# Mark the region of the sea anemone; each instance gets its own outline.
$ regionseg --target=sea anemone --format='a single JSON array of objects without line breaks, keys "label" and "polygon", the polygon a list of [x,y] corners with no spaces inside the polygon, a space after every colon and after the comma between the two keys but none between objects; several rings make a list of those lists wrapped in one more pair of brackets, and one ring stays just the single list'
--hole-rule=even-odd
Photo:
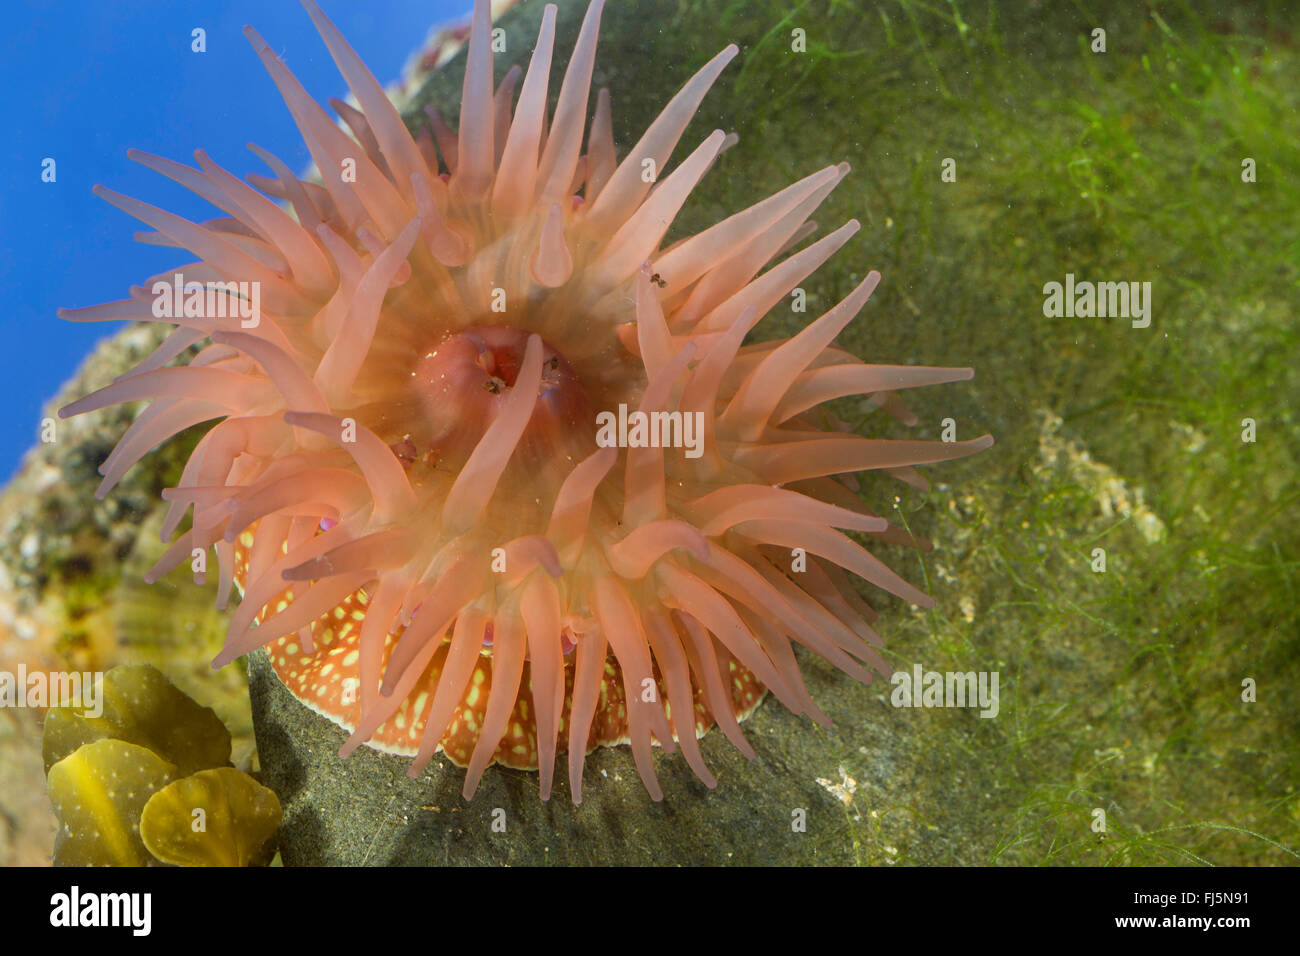
[{"label": "sea anemone", "polygon": [[845,532],[923,545],[860,503],[850,473],[875,469],[924,486],[912,466],[962,457],[990,446],[991,436],[957,443],[860,437],[818,406],[842,396],[865,395],[903,422],[914,422],[893,391],[971,378],[971,369],[866,364],[831,344],[866,302],[881,277],[871,271],[845,299],[789,339],[745,343],[754,327],[859,229],[856,220],[799,249],[813,229],[807,218],[849,170],[832,164],[702,232],[660,249],[671,222],[730,139],[716,130],[666,175],[660,175],[701,100],[738,48],[729,45],[690,79],[620,162],[612,139],[609,94],[601,89],[582,153],[602,0],[589,4],[552,116],[546,107],[557,9],[549,5],[515,103],[516,69],[494,91],[489,2],[475,2],[457,132],[438,116],[414,138],[374,77],[312,0],[302,0],[359,105],[335,104],[352,136],[331,121],[251,27],[246,32],[308,144],[321,182],[299,179],[278,159],[252,146],[276,175],[241,181],[196,151],[197,169],[134,151],[130,157],[193,190],[227,215],[200,225],[97,186],[96,194],[158,231],[145,240],[186,248],[202,260],[150,279],[123,301],[60,313],[73,321],[159,320],[176,326],[156,352],[128,375],[61,410],[62,416],[152,398],[102,466],[101,497],[151,448],[197,423],[219,420],[197,444],[176,487],[166,489],[165,541],[194,516],[149,575],[152,581],[188,560],[200,574],[209,548],[218,559],[220,604],[237,585],[242,594],[216,667],[265,645],[278,676],[302,703],[352,732],[341,754],[361,744],[414,757],[412,777],[440,750],[466,772],[467,800],[490,762],[540,770],[541,798],[549,798],[556,750],[567,745],[572,799],[580,803],[584,756],[597,745],[629,742],[646,789],[659,800],[650,747],[677,750],[707,787],[716,785],[696,742],[714,723],[746,756],[754,754],[737,726],[769,690],[792,712],[829,724],[804,687],[792,641],[862,681],[887,671],[868,606],[845,571],[918,606],[934,604]]}]

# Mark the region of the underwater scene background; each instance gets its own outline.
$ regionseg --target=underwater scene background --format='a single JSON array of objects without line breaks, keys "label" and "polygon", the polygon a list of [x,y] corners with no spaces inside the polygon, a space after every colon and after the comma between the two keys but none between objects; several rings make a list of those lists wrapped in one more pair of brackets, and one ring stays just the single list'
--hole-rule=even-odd
[{"label": "underwater scene background", "polygon": [[[108,499],[95,500],[96,469],[133,416],[128,407],[58,423],[54,441],[36,441],[0,500],[0,669],[103,671],[120,664],[152,664],[229,728],[232,765],[259,778],[286,808],[279,846],[285,863],[539,862],[802,863],[1003,865],[1296,864],[1300,850],[1300,668],[1297,291],[1300,287],[1300,58],[1294,38],[1300,11],[1285,3],[1025,3],[687,0],[609,4],[593,84],[612,89],[615,142],[625,151],[689,74],[730,41],[741,47],[683,138],[694,144],[716,126],[740,135],[693,194],[666,241],[695,232],[826,164],[846,160],[854,170],[817,213],[820,235],[856,216],[863,230],[806,283],[807,314],[776,308],[764,321],[765,336],[791,335],[877,268],[884,278],[862,315],[837,341],[867,362],[975,367],[973,381],[909,394],[917,439],[994,433],[998,444],[972,459],[928,467],[928,493],[869,474],[862,496],[936,546],[931,553],[878,545],[880,558],[938,600],[932,611],[886,601],[876,624],[896,671],[998,674],[996,714],[967,707],[897,706],[896,684],[859,685],[812,655],[799,654],[811,695],[835,722],[825,731],[766,702],[743,728],[760,753],[748,764],[712,731],[700,744],[721,785],[709,793],[670,758],[657,758],[668,799],[651,803],[624,748],[593,755],[588,801],[537,803],[535,776],[490,768],[484,807],[507,806],[514,823],[505,842],[476,838],[484,808],[460,801],[460,772],[438,758],[421,781],[408,781],[403,761],[364,751],[339,764],[325,727],[300,726],[264,679],[250,702],[245,662],[211,671],[228,619],[183,568],[150,587],[140,577],[160,555],[161,489],[173,484],[203,425],[136,466]],[[0,862],[49,862],[57,826],[46,787],[38,709],[0,707]],[[160,336],[145,326],[126,328],[96,349],[40,416],[118,376],[153,350]],[[426,101],[455,116],[464,55],[435,70],[413,68],[400,107],[412,125]],[[541,6],[530,0],[499,16],[508,44],[497,73],[529,52]],[[1133,283],[1124,315],[1087,315],[1083,283]],[[862,435],[905,437],[866,401],[840,400],[836,412]],[[586,4],[564,1],[557,32],[562,68]],[[304,14],[291,37],[323,54]],[[51,283],[77,265],[66,256],[44,262]],[[792,832],[791,808],[805,808],[816,826]],[[233,144],[247,141],[232,102]],[[125,243],[131,226],[105,206]]]}]

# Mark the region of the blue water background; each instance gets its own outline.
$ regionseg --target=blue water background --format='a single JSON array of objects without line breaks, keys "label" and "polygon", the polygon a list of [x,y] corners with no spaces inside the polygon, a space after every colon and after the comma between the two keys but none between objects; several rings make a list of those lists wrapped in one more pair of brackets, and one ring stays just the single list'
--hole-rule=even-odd
[{"label": "blue water background", "polygon": [[[292,0],[132,0],[124,3],[101,0],[26,0],[6,5],[0,28],[0,84],[7,110],[6,135],[0,149],[0,325],[4,372],[0,376],[0,480],[6,480],[36,440],[41,407],[72,374],[97,341],[121,329],[124,324],[74,324],[55,317],[57,307],[80,307],[123,298],[131,284],[195,257],[184,251],[132,242],[133,233],[148,228],[91,194],[97,183],[196,221],[223,215],[179,185],[127,159],[130,146],[194,166],[193,151],[199,147],[235,175],[270,172],[245,146],[251,141],[279,156],[294,170],[305,168],[310,158],[276,89],[241,31],[251,23],[319,103],[347,89],[303,8]],[[471,0],[322,0],[322,6],[382,83],[391,83],[433,26],[466,16]],[[193,28],[206,30],[206,53],[191,52]],[[55,159],[57,182],[41,182],[42,160]]]}]

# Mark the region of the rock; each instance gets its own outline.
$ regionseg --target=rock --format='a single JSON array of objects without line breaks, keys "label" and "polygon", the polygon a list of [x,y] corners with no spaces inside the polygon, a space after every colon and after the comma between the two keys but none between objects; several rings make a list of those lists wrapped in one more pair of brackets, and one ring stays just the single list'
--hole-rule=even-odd
[{"label": "rock", "polygon": [[[882,690],[857,684],[809,655],[802,655],[807,688],[836,723],[825,733],[769,698],[742,727],[757,755],[747,760],[714,729],[701,742],[704,758],[720,781],[712,793],[694,777],[679,754],[668,756],[655,749],[655,768],[666,797],[653,803],[638,777],[629,747],[599,748],[587,758],[582,806],[572,805],[565,771],[559,767],[551,801],[539,801],[537,774],[489,766],[472,802],[462,800],[464,772],[438,755],[417,781],[407,776],[408,759],[361,747],[344,761],[337,753],[348,734],[294,699],[275,676],[263,650],[249,657],[250,692],[264,783],[278,793],[282,805],[281,852],[285,865],[607,865],[840,864],[893,862],[904,848],[909,862],[931,864],[964,859],[963,847],[973,842],[970,819],[944,820],[962,813],[958,778],[915,758],[912,735],[925,729],[921,720],[899,720]],[[921,793],[932,825],[922,825],[915,814],[886,812],[911,805]]]},{"label": "rock", "polygon": [[41,751],[41,734],[36,712],[28,709],[6,709],[0,709],[0,791],[0,867],[49,865],[58,822],[46,792]]}]

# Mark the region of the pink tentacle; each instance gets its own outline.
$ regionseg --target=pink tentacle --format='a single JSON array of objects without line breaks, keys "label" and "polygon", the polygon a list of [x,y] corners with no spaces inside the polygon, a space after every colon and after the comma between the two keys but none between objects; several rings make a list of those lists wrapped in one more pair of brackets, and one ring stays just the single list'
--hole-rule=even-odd
[{"label": "pink tentacle", "polygon": [[[516,615],[510,612],[498,613],[493,621],[492,685],[484,719],[466,774],[462,794],[464,800],[470,800],[476,791],[484,771],[493,757],[505,733],[520,688],[525,654],[524,626]],[[540,743],[540,721],[539,717],[539,747]]]},{"label": "pink tentacle", "polygon": [[576,652],[574,687],[571,701],[568,746],[568,758],[571,794],[574,805],[580,805],[582,798],[582,775],[592,723],[605,674],[605,661],[607,641],[599,628],[584,633],[578,643]]},{"label": "pink tentacle", "polygon": [[663,794],[654,772],[651,748],[652,709],[663,717],[662,705],[658,698],[647,648],[648,642],[634,608],[625,591],[610,576],[597,578],[594,588],[594,607],[603,632],[608,640],[621,667],[625,691],[630,742],[638,772],[653,801],[661,801]]},{"label": "pink tentacle", "polygon": [[607,547],[606,551],[612,568],[619,576],[630,579],[639,579],[645,576],[657,560],[670,551],[680,548],[689,550],[701,561],[707,560],[710,552],[709,544],[704,535],[695,526],[679,520],[665,519],[643,525],[635,529],[621,540]]},{"label": "pink tentacle", "polygon": [[527,71],[514,117],[501,158],[492,196],[493,215],[512,219],[531,206],[536,188],[538,158],[546,109],[547,87],[553,47],[557,7],[553,4],[546,4],[536,45]]},{"label": "pink tentacle", "polygon": [[480,608],[472,606],[465,609],[458,615],[446,657],[439,676],[419,749],[408,771],[408,776],[414,779],[421,774],[439,747],[455,709],[462,699],[478,661],[488,617]]},{"label": "pink tentacle", "polygon": [[714,789],[718,783],[704,762],[696,736],[696,715],[687,659],[679,640],[668,621],[663,615],[643,610],[642,616],[645,632],[667,685],[673,731],[689,766],[707,788]]},{"label": "pink tentacle", "polygon": [[527,638],[528,650],[531,661],[532,695],[536,720],[541,800],[548,800],[551,792],[559,729],[563,717],[564,681],[564,666],[561,642],[562,612],[558,591],[553,583],[540,576],[535,576],[524,589],[520,605]]}]

